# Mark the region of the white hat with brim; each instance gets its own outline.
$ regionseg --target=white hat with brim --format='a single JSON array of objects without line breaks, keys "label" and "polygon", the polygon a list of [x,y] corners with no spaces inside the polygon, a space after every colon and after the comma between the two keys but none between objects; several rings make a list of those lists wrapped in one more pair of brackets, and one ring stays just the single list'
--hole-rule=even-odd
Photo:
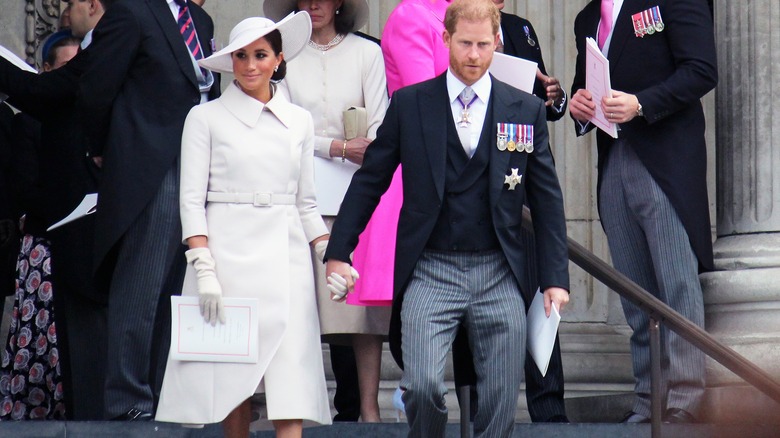
[{"label": "white hat with brim", "polygon": [[[342,13],[348,14],[352,14],[354,18],[352,29],[349,30],[353,32],[360,29],[367,24],[369,16],[369,8],[367,0],[344,0],[342,8]],[[275,20],[285,16],[290,13],[297,10],[297,0],[265,0],[263,6],[264,14],[269,18]]]},{"label": "white hat with brim", "polygon": [[276,29],[280,31],[282,39],[282,51],[287,62],[295,57],[305,46],[311,37],[311,19],[306,11],[296,13],[291,13],[276,23],[265,17],[252,17],[244,19],[231,30],[228,45],[207,58],[198,61],[200,66],[216,72],[233,73],[231,53],[248,45]]}]

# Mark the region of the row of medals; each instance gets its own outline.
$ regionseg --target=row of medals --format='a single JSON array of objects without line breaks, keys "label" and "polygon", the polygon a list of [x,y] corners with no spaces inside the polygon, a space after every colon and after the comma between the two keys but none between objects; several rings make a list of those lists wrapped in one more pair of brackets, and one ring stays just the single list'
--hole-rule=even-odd
[{"label": "row of medals", "polygon": [[660,10],[658,6],[638,13],[632,16],[632,21],[634,25],[634,29],[636,37],[642,37],[645,35],[651,35],[657,32],[661,32],[664,30],[665,26],[660,16]]},{"label": "row of medals", "polygon": [[497,146],[498,150],[503,151],[507,150],[511,152],[521,152],[532,153],[534,150],[534,146],[532,141],[525,141],[527,142],[519,141],[509,140],[507,134],[499,134],[497,140]]}]

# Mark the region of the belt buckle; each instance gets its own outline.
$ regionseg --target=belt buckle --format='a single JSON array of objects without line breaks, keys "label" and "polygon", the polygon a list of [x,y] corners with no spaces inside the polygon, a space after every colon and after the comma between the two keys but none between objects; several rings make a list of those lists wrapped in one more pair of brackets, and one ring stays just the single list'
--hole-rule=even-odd
[{"label": "belt buckle", "polygon": [[269,193],[261,193],[255,192],[253,199],[253,205],[257,207],[270,207],[272,204],[272,195]]}]

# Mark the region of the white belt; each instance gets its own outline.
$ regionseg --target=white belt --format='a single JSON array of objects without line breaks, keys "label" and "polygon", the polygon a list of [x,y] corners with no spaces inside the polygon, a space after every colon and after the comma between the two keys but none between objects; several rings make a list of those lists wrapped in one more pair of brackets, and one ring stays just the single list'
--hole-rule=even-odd
[{"label": "white belt", "polygon": [[258,192],[250,193],[237,193],[215,192],[207,192],[207,202],[224,203],[230,203],[251,204],[258,207],[269,207],[275,205],[295,205],[296,201],[296,196],[292,194],[279,194]]}]

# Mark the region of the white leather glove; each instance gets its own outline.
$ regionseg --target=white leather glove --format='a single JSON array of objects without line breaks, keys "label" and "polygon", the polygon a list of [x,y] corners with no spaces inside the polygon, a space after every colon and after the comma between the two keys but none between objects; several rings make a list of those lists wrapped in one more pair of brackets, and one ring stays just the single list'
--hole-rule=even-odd
[{"label": "white leather glove", "polygon": [[315,244],[314,249],[315,254],[316,258],[320,263],[324,263],[324,256],[327,248],[328,242],[328,240],[323,240]]},{"label": "white leather glove", "polygon": [[[333,271],[327,279],[327,287],[333,295],[332,300],[337,301],[344,299],[348,291],[346,279],[340,275],[334,272]],[[354,268],[350,266],[353,282],[359,280],[359,274]]]},{"label": "white leather glove", "polygon": [[215,270],[215,262],[208,247],[198,247],[186,251],[185,255],[188,263],[192,263],[197,275],[197,285],[199,297],[200,312],[206,322],[210,323],[212,326],[216,325],[217,320],[224,325],[225,321],[225,313],[222,301],[222,290],[217,278]]}]

